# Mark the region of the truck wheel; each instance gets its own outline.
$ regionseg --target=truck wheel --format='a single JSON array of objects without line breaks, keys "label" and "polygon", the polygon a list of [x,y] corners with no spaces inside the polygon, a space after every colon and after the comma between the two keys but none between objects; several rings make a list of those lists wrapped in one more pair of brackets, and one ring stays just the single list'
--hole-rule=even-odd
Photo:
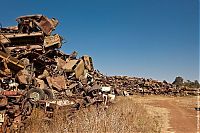
[{"label": "truck wheel", "polygon": [[45,94],[45,100],[52,100],[53,98],[53,94],[51,90],[47,89],[43,89],[43,90]]},{"label": "truck wheel", "polygon": [[33,101],[44,100],[45,98],[45,94],[43,90],[41,89],[35,88],[30,89],[27,93],[27,98],[29,98],[33,100]]}]

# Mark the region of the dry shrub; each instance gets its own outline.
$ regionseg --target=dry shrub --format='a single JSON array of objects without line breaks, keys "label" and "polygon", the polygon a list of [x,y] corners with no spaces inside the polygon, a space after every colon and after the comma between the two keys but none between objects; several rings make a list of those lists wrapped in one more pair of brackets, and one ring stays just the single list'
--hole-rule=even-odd
[{"label": "dry shrub", "polygon": [[31,132],[40,133],[66,133],[70,132],[85,133],[105,133],[109,132],[122,133],[127,133],[140,132],[145,133],[161,132],[162,125],[157,117],[149,114],[143,105],[134,102],[134,99],[124,98],[120,98],[120,100],[118,99],[116,103],[111,105],[106,109],[102,107],[91,106],[88,108],[82,109],[73,114],[69,113],[70,111],[63,109],[55,112],[54,116],[52,120],[47,120],[43,119],[45,114],[40,111],[36,110],[33,114],[28,123],[29,124],[26,129],[27,133]]}]

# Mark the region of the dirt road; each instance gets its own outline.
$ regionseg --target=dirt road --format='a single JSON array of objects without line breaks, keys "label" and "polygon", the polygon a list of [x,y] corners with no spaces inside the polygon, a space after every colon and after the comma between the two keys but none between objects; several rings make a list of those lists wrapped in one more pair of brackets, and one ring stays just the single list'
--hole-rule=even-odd
[{"label": "dirt road", "polygon": [[168,123],[166,128],[165,132],[172,133],[170,132],[179,133],[197,133],[197,113],[198,113],[194,108],[197,102],[197,98],[195,97],[174,97],[156,96],[146,96],[142,97],[135,97],[137,100],[147,105],[153,106],[154,107],[158,107],[162,109],[166,109],[168,113],[167,118]]}]

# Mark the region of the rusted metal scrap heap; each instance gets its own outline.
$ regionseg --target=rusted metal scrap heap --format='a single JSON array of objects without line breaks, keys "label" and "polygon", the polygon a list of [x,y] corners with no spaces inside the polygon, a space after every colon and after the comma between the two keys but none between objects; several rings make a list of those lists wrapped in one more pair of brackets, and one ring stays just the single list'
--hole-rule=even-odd
[{"label": "rusted metal scrap heap", "polygon": [[0,27],[0,128],[1,132],[17,131],[18,132],[32,112],[33,108],[38,106],[44,108],[48,115],[56,108],[64,106],[69,106],[72,108],[78,109],[82,107],[86,107],[92,104],[97,104],[102,103],[106,105],[115,98],[115,95],[148,94],[181,95],[193,94],[196,90],[189,90],[186,88],[181,88],[166,82],[161,82],[150,79],[122,76],[105,76],[98,71],[94,70],[92,59],[90,56],[85,55],[77,59],[77,52],[73,52],[72,54],[65,54],[60,50],[63,40],[61,36],[57,34],[51,34],[58,24],[58,20],[54,18],[50,19],[43,15],[29,15],[27,16],[22,16],[17,18],[17,26],[5,27]]},{"label": "rusted metal scrap heap", "polygon": [[99,72],[98,74],[95,79],[96,79],[96,82],[102,86],[110,86],[113,88],[116,95],[124,95],[124,96],[136,94],[149,95],[160,95],[179,96],[194,95],[198,95],[198,89],[179,86],[163,81],[163,82],[151,79],[140,78],[136,77],[120,76],[106,76],[102,74],[100,77]]},{"label": "rusted metal scrap heap", "polygon": [[38,104],[43,105],[46,112],[50,107],[52,111],[51,105],[55,105],[59,106],[66,105],[72,106],[76,108],[85,107],[92,104],[102,102],[106,103],[108,100],[108,94],[112,90],[108,87],[105,91],[98,85],[94,81],[93,75],[95,72],[93,67],[92,58],[86,55],[82,56],[81,58],[77,58],[77,53],[67,54],[63,53],[60,49],[62,45],[62,37],[57,34],[51,34],[58,24],[58,20],[54,18],[50,19],[43,15],[30,15],[28,16],[22,16],[17,18],[18,25],[10,27],[0,28],[0,102],[0,124],[2,132],[10,132],[7,130],[11,129],[15,131],[19,130],[22,124],[31,113],[32,112],[32,108]]}]

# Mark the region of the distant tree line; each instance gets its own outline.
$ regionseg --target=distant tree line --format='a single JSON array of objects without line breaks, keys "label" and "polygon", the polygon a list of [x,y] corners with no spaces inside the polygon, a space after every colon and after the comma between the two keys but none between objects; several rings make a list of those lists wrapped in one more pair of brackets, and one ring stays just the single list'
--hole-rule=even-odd
[{"label": "distant tree line", "polygon": [[200,86],[200,85],[198,81],[198,80],[191,81],[189,80],[184,81],[184,79],[182,77],[178,76],[178,78],[177,76],[172,84],[174,84],[178,86],[183,86],[191,88],[199,88]]}]

